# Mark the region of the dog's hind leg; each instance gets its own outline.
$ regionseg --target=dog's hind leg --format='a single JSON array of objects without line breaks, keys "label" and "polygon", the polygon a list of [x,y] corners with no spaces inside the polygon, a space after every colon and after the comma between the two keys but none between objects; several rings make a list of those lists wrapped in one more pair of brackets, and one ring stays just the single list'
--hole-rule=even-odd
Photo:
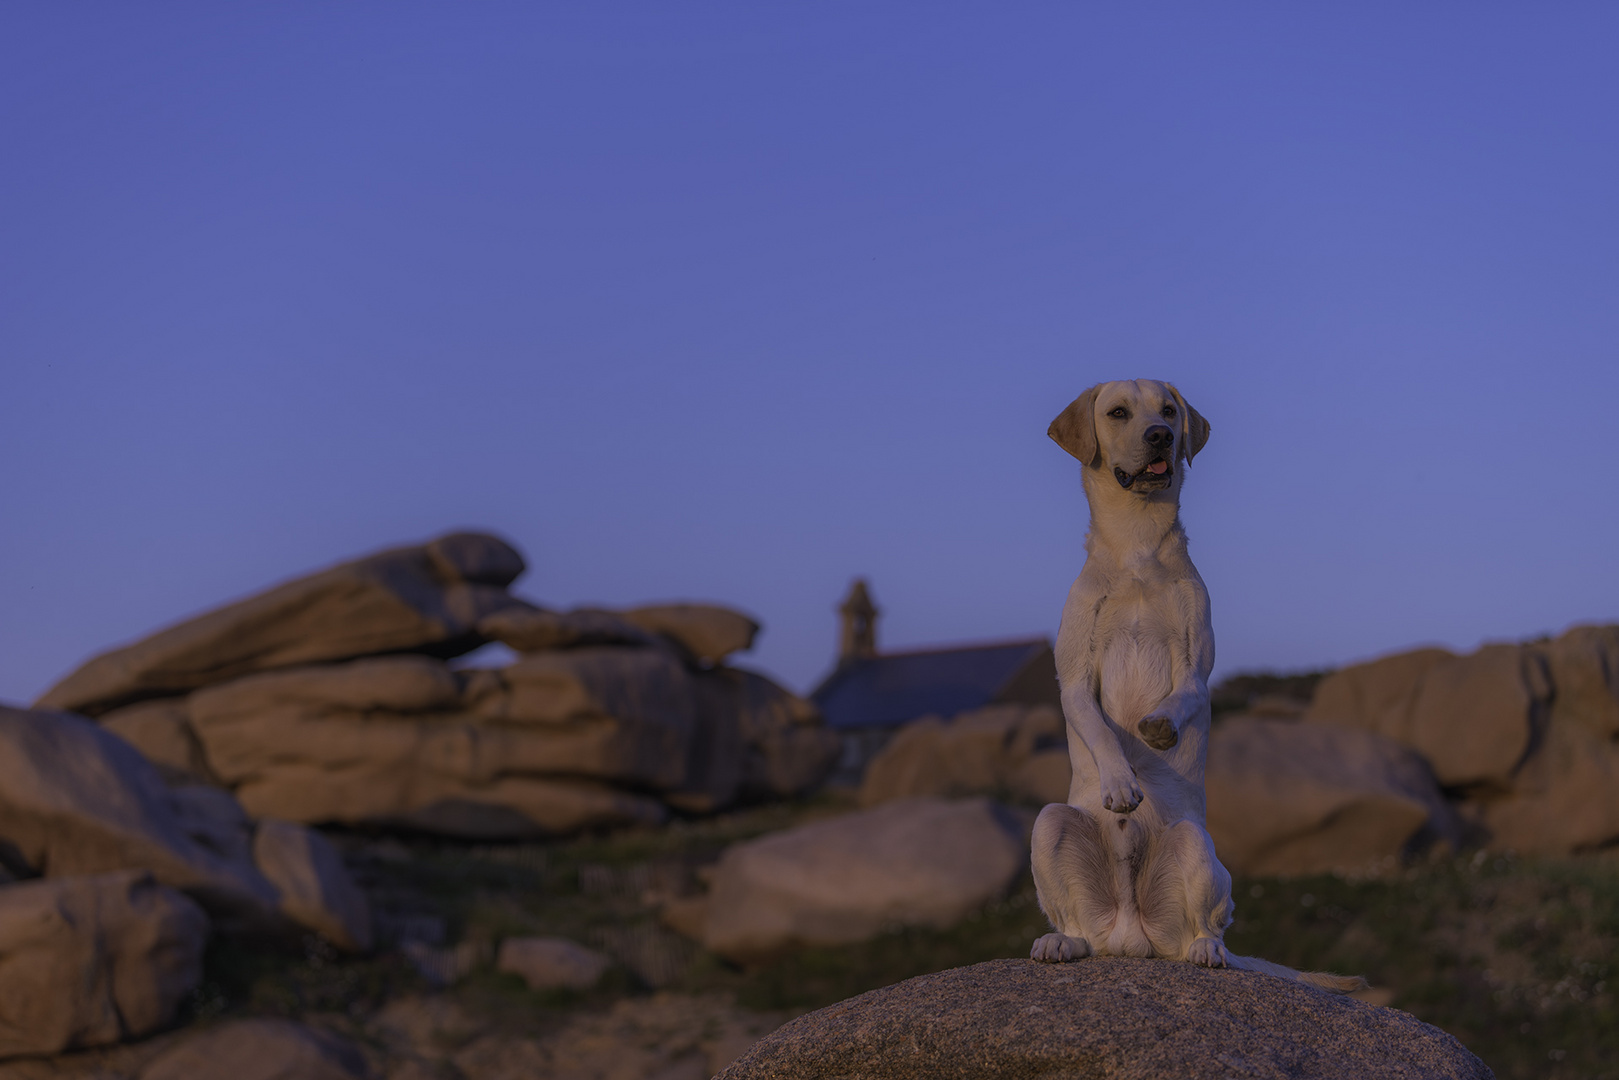
[{"label": "dog's hind leg", "polygon": [[1210,967],[1225,967],[1228,959],[1222,936],[1232,920],[1231,877],[1216,857],[1213,842],[1206,830],[1195,822],[1183,819],[1162,830],[1149,844],[1136,880],[1136,896],[1144,930],[1157,956],[1188,961]]},{"label": "dog's hind leg", "polygon": [[1030,955],[1035,961],[1058,962],[1083,958],[1093,953],[1092,939],[1106,934],[1118,911],[1118,898],[1113,873],[1113,856],[1098,822],[1089,812],[1066,804],[1048,804],[1036,819],[1031,838],[1031,865],[1040,906],[1055,931],[1034,941]]}]

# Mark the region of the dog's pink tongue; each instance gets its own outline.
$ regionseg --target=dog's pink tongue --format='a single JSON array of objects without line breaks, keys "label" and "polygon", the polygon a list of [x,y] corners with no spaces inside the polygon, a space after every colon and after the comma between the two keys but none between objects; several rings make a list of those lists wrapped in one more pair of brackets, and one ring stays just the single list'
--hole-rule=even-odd
[{"label": "dog's pink tongue", "polygon": [[1160,461],[1152,462],[1148,467],[1149,471],[1155,474],[1163,474],[1167,469],[1167,463]]}]

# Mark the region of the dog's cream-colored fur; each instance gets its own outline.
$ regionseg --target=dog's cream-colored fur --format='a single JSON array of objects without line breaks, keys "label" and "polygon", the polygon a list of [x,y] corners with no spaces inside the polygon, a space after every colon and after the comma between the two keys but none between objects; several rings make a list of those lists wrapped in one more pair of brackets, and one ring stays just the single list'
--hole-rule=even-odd
[{"label": "dog's cream-colored fur", "polygon": [[1034,941],[1031,958],[1055,963],[1096,955],[1159,957],[1267,972],[1343,993],[1365,985],[1360,978],[1308,973],[1228,953],[1222,939],[1233,913],[1230,876],[1218,860],[1206,826],[1204,771],[1211,717],[1207,681],[1215,659],[1208,593],[1188,555],[1187,538],[1179,520],[1179,499],[1186,467],[1209,439],[1210,425],[1171,384],[1149,380],[1103,382],[1080,395],[1051,425],[1049,435],[1084,465],[1083,483],[1092,515],[1085,564],[1066,601],[1055,651],[1073,775],[1067,802],[1045,806],[1033,827],[1031,862],[1040,905],[1055,931]]}]

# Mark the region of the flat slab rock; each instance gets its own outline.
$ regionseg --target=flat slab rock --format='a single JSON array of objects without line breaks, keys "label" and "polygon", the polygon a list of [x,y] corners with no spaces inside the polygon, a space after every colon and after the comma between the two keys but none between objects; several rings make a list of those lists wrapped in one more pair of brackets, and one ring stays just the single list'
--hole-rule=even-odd
[{"label": "flat slab rock", "polygon": [[1054,966],[1026,960],[998,960],[923,976],[864,994],[796,1019],[764,1039],[719,1075],[718,1080],[946,1080],[950,1078],[1107,1078],[1113,1080],[1184,1078],[1490,1078],[1493,1073],[1453,1037],[1403,1012],[1333,995],[1271,976],[1162,960],[1097,958]]}]

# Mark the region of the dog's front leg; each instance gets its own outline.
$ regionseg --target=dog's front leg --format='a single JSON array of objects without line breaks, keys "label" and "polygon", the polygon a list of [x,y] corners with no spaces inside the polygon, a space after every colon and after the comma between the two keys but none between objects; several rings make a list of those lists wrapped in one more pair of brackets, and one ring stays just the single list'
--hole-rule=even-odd
[{"label": "dog's front leg", "polygon": [[1208,598],[1200,580],[1183,581],[1173,593],[1176,621],[1183,628],[1172,647],[1173,690],[1158,706],[1142,718],[1137,727],[1143,743],[1156,750],[1165,751],[1174,748],[1186,726],[1206,714],[1209,704],[1207,679],[1212,669],[1214,657]]},{"label": "dog's front leg", "polygon": [[1134,771],[1125,757],[1116,732],[1103,715],[1093,692],[1084,684],[1062,686],[1062,700],[1068,727],[1090,753],[1097,769],[1102,807],[1115,813],[1129,813],[1139,806],[1144,796]]}]

